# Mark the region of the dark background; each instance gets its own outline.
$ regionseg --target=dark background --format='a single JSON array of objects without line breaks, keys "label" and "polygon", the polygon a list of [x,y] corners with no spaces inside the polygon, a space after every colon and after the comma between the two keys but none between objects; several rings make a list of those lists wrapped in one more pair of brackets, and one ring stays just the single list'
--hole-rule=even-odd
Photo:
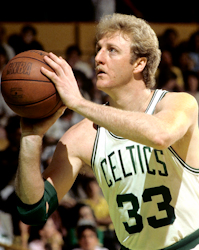
[{"label": "dark background", "polygon": [[[93,5],[91,0],[68,0],[62,1],[58,0],[54,1],[38,0],[30,1],[16,1],[1,0],[0,5],[0,21],[26,21],[39,22],[44,21],[57,22],[94,21],[94,16]],[[135,7],[142,13],[142,17],[148,21],[151,22],[199,22],[199,1],[196,0],[182,1],[169,0],[165,1],[163,0],[159,1],[137,0],[139,1],[130,0]],[[120,0],[116,0],[116,12],[120,13],[131,14],[135,14],[131,8],[126,4],[126,1]]]}]

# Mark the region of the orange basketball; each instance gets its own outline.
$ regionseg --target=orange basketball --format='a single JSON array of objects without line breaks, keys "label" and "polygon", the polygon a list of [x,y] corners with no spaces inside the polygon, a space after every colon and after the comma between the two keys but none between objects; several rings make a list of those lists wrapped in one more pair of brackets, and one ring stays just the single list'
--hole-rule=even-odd
[{"label": "orange basketball", "polygon": [[10,108],[17,114],[22,117],[33,118],[43,118],[51,115],[58,110],[62,106],[62,102],[56,89],[54,85],[47,77],[42,74],[40,70],[42,66],[43,66],[49,70],[53,71],[45,62],[43,57],[49,53],[43,51],[37,50],[30,50],[21,53],[17,55],[9,61],[4,69],[2,74],[1,85],[1,90],[5,101]]}]

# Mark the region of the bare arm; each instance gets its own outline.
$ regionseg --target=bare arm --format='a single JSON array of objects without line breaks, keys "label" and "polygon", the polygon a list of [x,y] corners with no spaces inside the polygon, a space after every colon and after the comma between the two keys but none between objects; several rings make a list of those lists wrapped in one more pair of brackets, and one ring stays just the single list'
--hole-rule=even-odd
[{"label": "bare arm", "polygon": [[50,118],[41,120],[36,122],[35,124],[34,120],[22,119],[21,124],[22,133],[21,140],[19,159],[19,164],[16,176],[16,180],[15,184],[16,188],[16,192],[19,197],[24,203],[29,204],[33,204],[39,201],[43,195],[44,191],[44,182],[41,174],[40,167],[40,160],[41,154],[42,140],[43,136],[47,130],[56,120],[62,113],[63,109],[62,108]]},{"label": "bare arm", "polygon": [[157,113],[152,116],[145,113],[139,112],[126,111],[102,105],[94,104],[88,101],[84,100],[76,107],[75,111],[85,116],[97,124],[107,129],[116,135],[159,149],[166,148],[173,144],[184,136],[192,124],[197,123],[197,118],[198,110],[196,101],[193,97],[185,93],[176,94],[168,94],[162,102],[160,109]]},{"label": "bare arm", "polygon": [[69,191],[73,184],[77,176],[81,169],[84,164],[79,154],[78,145],[79,140],[76,138],[80,135],[79,134],[76,128],[80,125],[75,125],[75,126],[65,133],[65,134],[60,140],[57,145],[53,158],[50,164],[43,174],[44,178],[51,182],[57,191],[58,198],[59,202],[68,191]]},{"label": "bare arm", "polygon": [[[41,152],[42,138],[38,136],[22,136],[21,141],[20,151],[19,158],[19,166],[17,172],[15,186],[16,184],[16,192],[23,202],[27,204],[33,204],[39,201],[43,195],[44,191],[44,182],[43,182],[40,170],[40,156]],[[34,191],[37,190],[36,192]]]},{"label": "bare arm", "polygon": [[99,105],[86,100],[80,95],[76,82],[69,65],[61,58],[59,58],[50,53],[50,59],[46,57],[47,63],[54,69],[56,73],[50,72],[43,68],[42,72],[48,76],[55,84],[58,91],[65,105],[97,124],[107,129],[117,135],[158,149],[163,149],[173,144],[185,135],[193,123],[195,123],[197,119],[197,103],[193,97],[184,93],[172,94],[168,94],[163,99],[156,114],[152,116],[141,112],[126,111],[106,106]]}]

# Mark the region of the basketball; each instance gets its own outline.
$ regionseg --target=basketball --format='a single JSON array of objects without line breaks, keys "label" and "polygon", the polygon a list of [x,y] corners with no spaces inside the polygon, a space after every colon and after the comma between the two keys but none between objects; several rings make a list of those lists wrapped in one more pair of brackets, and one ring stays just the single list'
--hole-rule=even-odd
[{"label": "basketball", "polygon": [[45,62],[43,57],[49,53],[43,51],[37,50],[29,50],[16,55],[15,57],[11,59],[5,67],[2,73],[1,85],[1,89],[3,97],[8,106],[18,115],[22,117],[30,118],[35,119],[47,117],[51,115],[57,111],[62,104],[62,102],[56,89],[54,85],[47,77],[42,74],[40,70],[42,66],[43,66],[49,70],[53,71]]}]

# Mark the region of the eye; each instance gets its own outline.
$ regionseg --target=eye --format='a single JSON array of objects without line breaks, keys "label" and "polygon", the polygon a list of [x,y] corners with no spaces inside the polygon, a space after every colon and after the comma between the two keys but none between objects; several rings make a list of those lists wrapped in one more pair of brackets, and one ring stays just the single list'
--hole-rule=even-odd
[{"label": "eye", "polygon": [[118,52],[117,51],[114,47],[110,47],[109,50],[109,52],[114,53]]}]

